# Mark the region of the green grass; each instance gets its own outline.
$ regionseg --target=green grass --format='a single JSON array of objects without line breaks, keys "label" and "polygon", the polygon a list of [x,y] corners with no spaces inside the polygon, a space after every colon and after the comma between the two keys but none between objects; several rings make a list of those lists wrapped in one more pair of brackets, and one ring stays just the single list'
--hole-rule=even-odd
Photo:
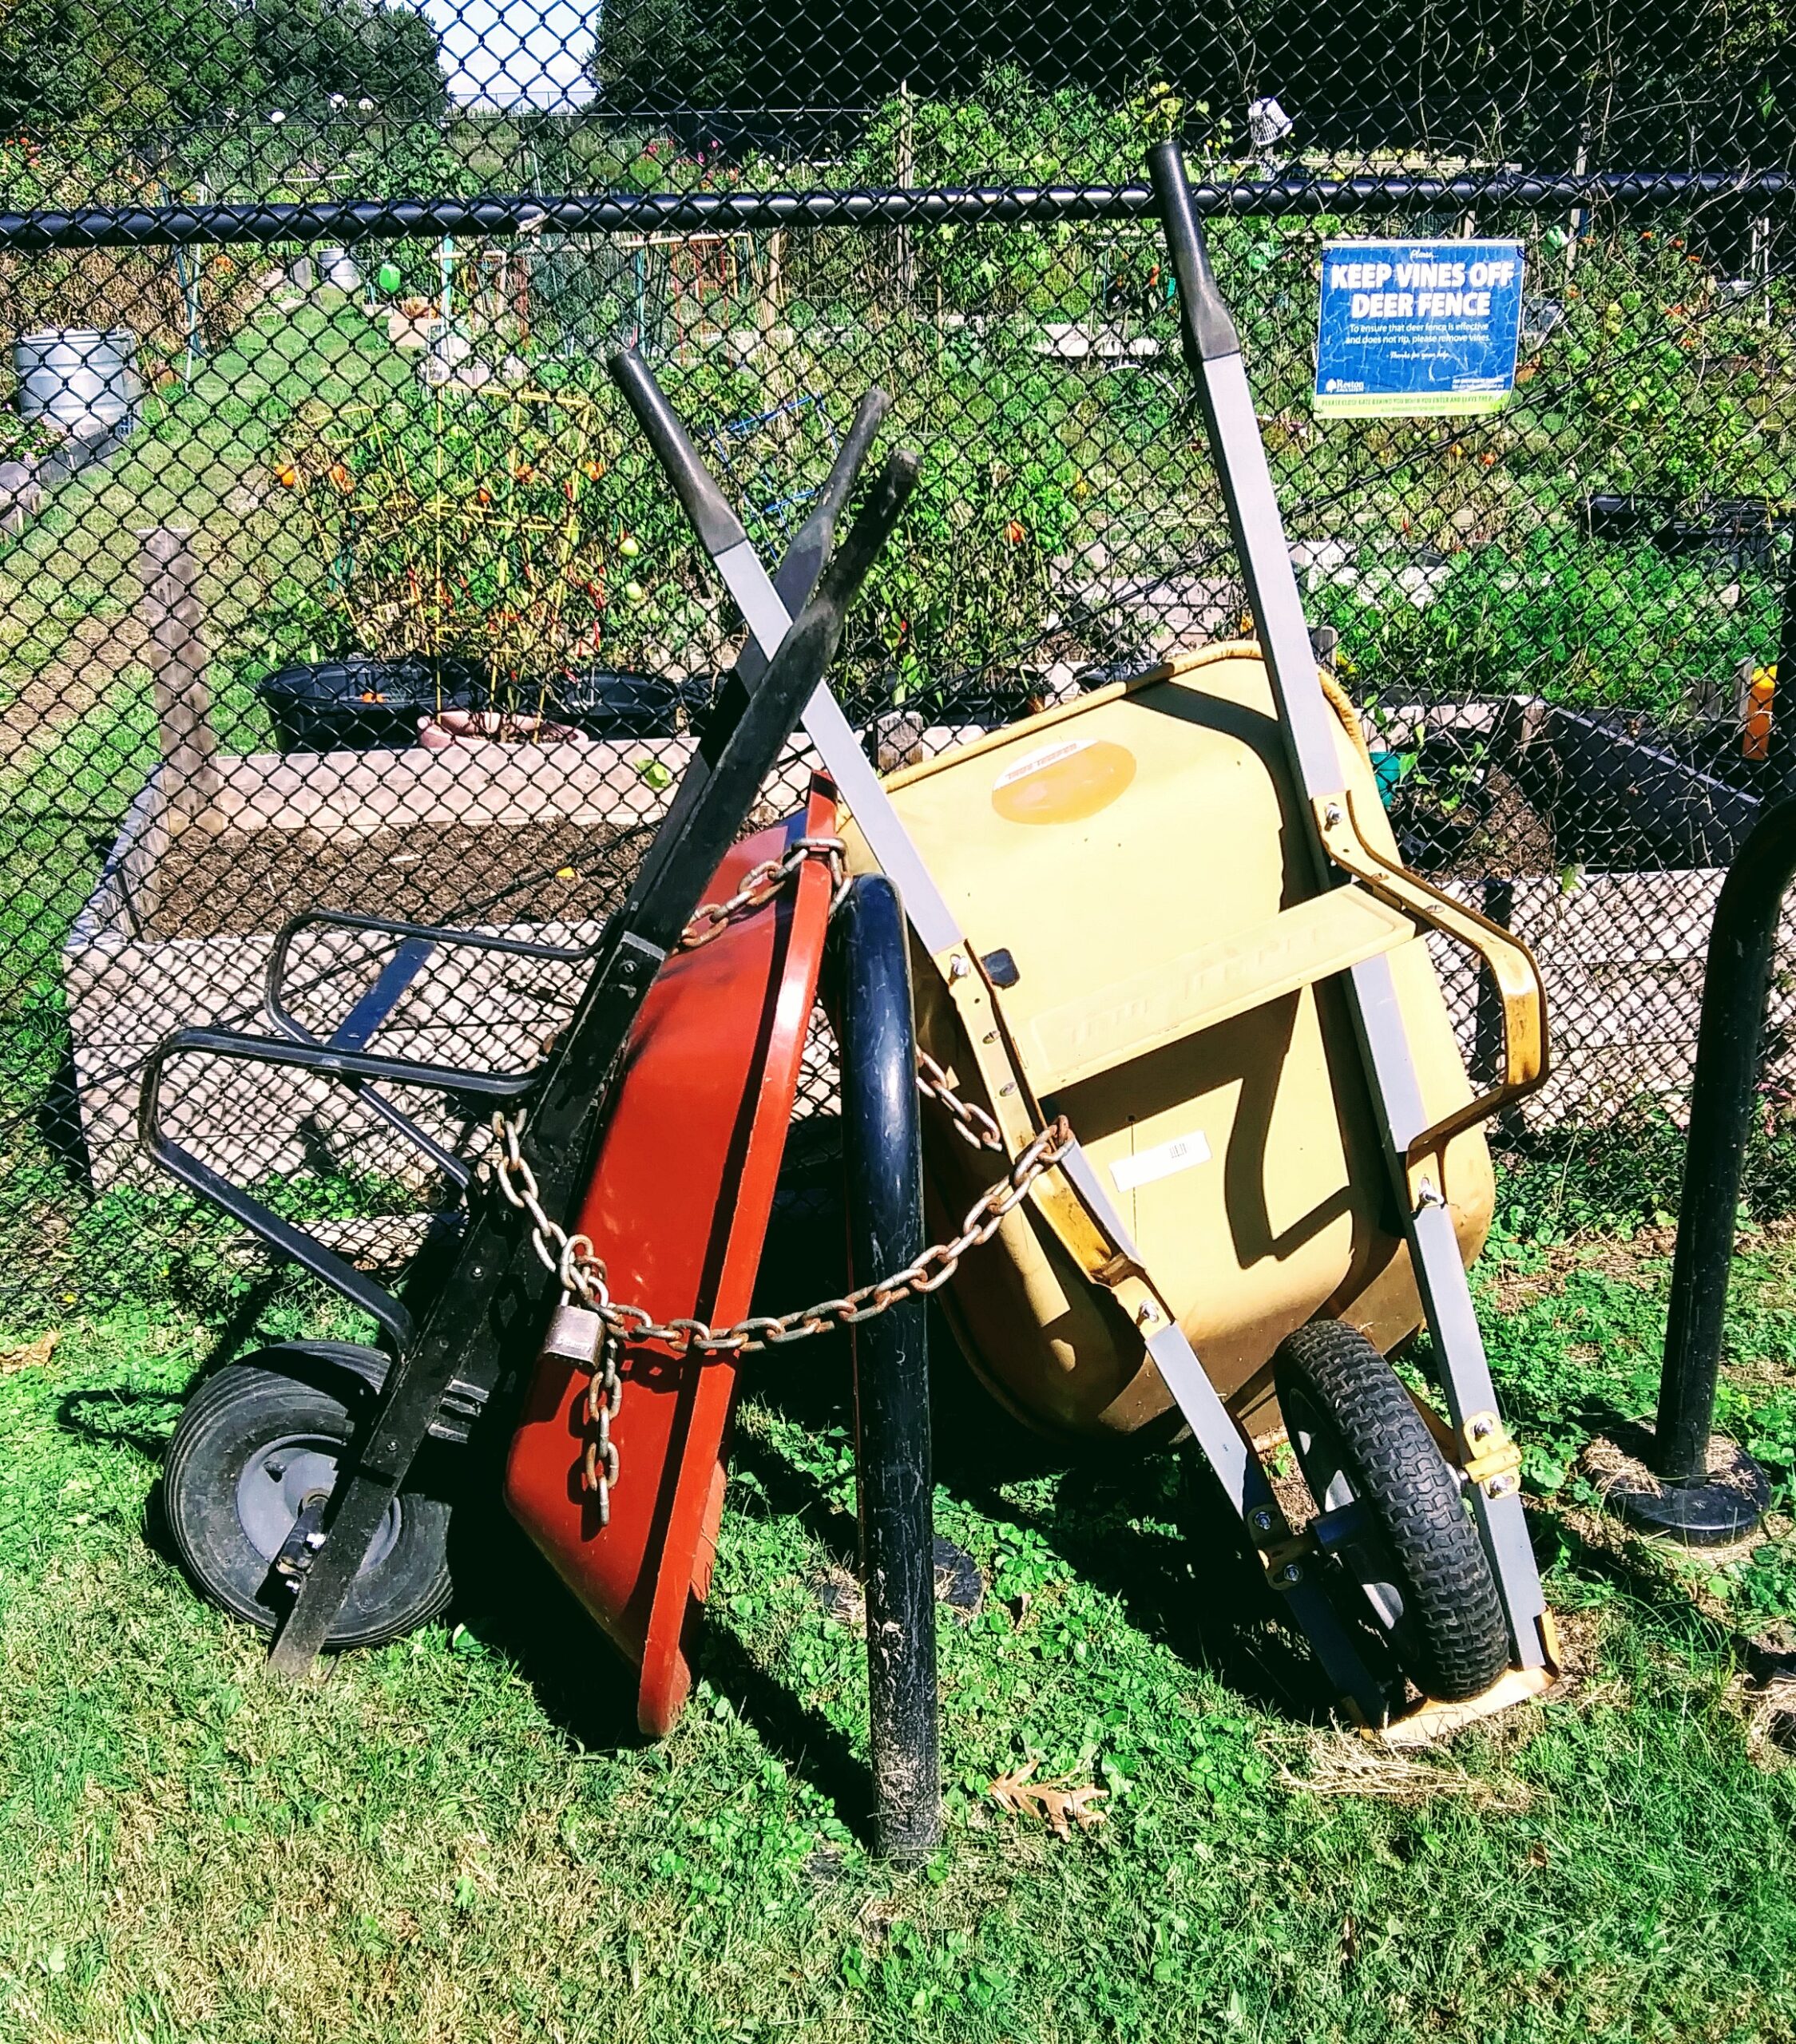
[{"label": "green grass", "polygon": [[270,308],[193,379],[150,398],[144,427],[110,462],[62,484],[46,513],[18,540],[0,545],[0,718],[5,719],[6,757],[0,778],[0,1171],[9,1192],[0,1236],[17,1280],[7,1286],[14,1305],[62,1288],[42,1251],[75,1228],[66,1174],[31,1119],[68,1053],[59,950],[93,885],[126,810],[157,761],[153,706],[141,648],[121,640],[84,644],[86,621],[116,624],[137,600],[137,530],[166,521],[193,530],[212,664],[213,723],[227,751],[271,751],[273,730],[249,677],[306,650],[303,545],[268,469],[280,424],[307,398],[340,406],[393,374],[411,374],[359,311],[305,304],[290,315]]},{"label": "green grass", "polygon": [[[1796,1556],[1786,1515],[1744,1563],[1691,1572],[1605,1530],[1576,1471],[1576,1451],[1605,1412],[1649,1407],[1666,1274],[1659,1242],[1608,1234],[1501,1243],[1485,1280],[1493,1356],[1528,1460],[1534,1523],[1577,1666],[1563,1697],[1475,1731],[1411,1768],[1348,1773],[1357,1745],[1317,1724],[1304,1670],[1164,1462],[1054,1465],[943,1367],[938,1391],[938,1526],[974,1554],[989,1587],[981,1614],[942,1628],[948,1842],[928,1868],[895,1873],[864,1848],[864,1642],[817,1594],[852,1549],[852,1483],[840,1353],[801,1354],[757,1372],[741,1420],[698,1697],[664,1747],[632,1737],[627,1681],[514,1539],[471,1523],[464,1592],[450,1621],[287,1691],[263,1681],[253,1638],[195,1600],[161,1549],[151,1507],[157,1458],[188,1383],[220,1355],[308,1322],[304,1295],[202,1258],[164,1280],[129,1264],[109,1305],[68,1316],[53,1354],[0,1370],[7,1475],[0,1506],[0,2038],[81,2040],[820,2038],[1562,2038],[1770,2039],[1796,2030],[1796,1769],[1749,1730],[1748,1641],[1792,1643]],[[1774,1231],[1742,1257],[1730,1334],[1726,1410],[1777,1477],[1786,1515],[1796,1452],[1796,1248]],[[1041,1772],[1107,1788],[1108,1822],[1065,1842],[995,1808],[988,1783],[1033,1756]],[[121,1252],[157,1255],[147,1209]]]}]

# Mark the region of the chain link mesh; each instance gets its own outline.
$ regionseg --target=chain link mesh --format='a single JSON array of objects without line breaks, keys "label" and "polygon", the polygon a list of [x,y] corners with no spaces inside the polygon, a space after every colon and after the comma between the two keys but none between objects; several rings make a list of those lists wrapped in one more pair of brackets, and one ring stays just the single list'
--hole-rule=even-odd
[{"label": "chain link mesh", "polygon": [[[612,347],[636,342],[769,557],[802,523],[862,390],[878,380],[925,466],[911,511],[852,620],[835,680],[874,758],[890,769],[1183,648],[1251,630],[1188,381],[1141,164],[1151,138],[1182,138],[1243,339],[1301,580],[1323,655],[1358,705],[1405,857],[1534,945],[1547,975],[1557,1056],[1552,1083],[1497,1132],[1514,1194],[1674,1207],[1707,929],[1723,869],[1791,758],[1773,680],[1796,586],[1790,106],[1796,34],[1777,9],[1356,0],[1325,12],[1256,0],[1199,11],[618,0],[596,15],[537,0],[16,0],[0,17],[0,1317],[15,1322],[153,1291],[213,1299],[248,1252],[153,1181],[134,1143],[137,1076],[155,1040],[180,1024],[255,1022],[275,930],[299,909],[334,907],[583,944],[623,893],[740,641],[741,628],[603,370]],[[1343,240],[1517,240],[1525,287],[1514,398],[1479,416],[1334,418],[1314,402],[1322,253]],[[370,1263],[400,1257],[446,1188],[355,1095],[311,1075],[198,1065],[167,1119],[172,1136]],[[320,925],[295,944],[290,990],[308,1030],[416,1058],[516,1067],[538,1057],[572,1011],[579,965],[414,945]],[[1796,1196],[1796,953],[1785,946],[1773,996],[1750,1195],[1769,1211]],[[1487,1073],[1498,1033],[1490,991],[1444,949],[1439,961],[1468,1060]],[[427,1099],[405,1103],[439,1141],[479,1158],[490,1131]],[[833,1054],[823,1034],[807,1056],[806,1111],[831,1106]],[[796,748],[755,822],[795,807],[808,766]]]}]

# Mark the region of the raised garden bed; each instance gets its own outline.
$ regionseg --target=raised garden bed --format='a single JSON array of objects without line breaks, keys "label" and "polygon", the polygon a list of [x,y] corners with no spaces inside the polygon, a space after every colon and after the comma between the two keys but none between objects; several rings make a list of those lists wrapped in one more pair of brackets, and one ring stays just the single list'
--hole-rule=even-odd
[{"label": "raised garden bed", "polygon": [[[1545,975],[1554,1066],[1546,1086],[1520,1110],[1530,1127],[1600,1123],[1653,1098],[1681,1117],[1694,1064],[1707,937],[1724,873],[1757,818],[1764,796],[1707,769],[1635,723],[1527,698],[1398,711],[1378,742],[1414,756],[1394,794],[1391,812],[1406,859],[1527,941]],[[1475,1070],[1488,1072],[1497,1044],[1496,1012],[1465,955],[1438,941],[1434,945],[1462,1045]],[[1774,1086],[1796,1085],[1796,1058],[1774,1020],[1766,1075]],[[1779,949],[1779,973],[1796,970],[1796,931]]]},{"label": "raised garden bed", "polygon": [[[135,802],[64,957],[83,1131],[96,1185],[140,1175],[134,1120],[141,1068],[157,1040],[184,1024],[256,1024],[274,933],[301,908],[331,906],[577,941],[592,933],[631,869],[634,827],[656,814],[692,743],[684,738],[515,747],[493,745],[216,757],[218,789],[205,814],[177,827],[159,769]],[[1407,858],[1531,944],[1546,974],[1556,1063],[1548,1085],[1521,1111],[1529,1126],[1600,1123],[1654,1097],[1680,1112],[1695,1052],[1707,936],[1724,870],[1757,815],[1759,800],[1631,725],[1528,698],[1388,711],[1375,742],[1411,761],[1393,792],[1392,815]],[[300,1075],[198,1067],[171,1129],[229,1175],[251,1179],[331,1163],[419,1184],[418,1162],[339,1088]],[[530,1061],[566,1012],[573,980],[561,967],[442,953],[406,985],[379,1036],[398,1054],[503,1065]],[[372,984],[389,953],[331,933],[308,939],[303,975],[321,981],[303,1019],[327,1037]],[[1443,945],[1437,951],[1456,1025],[1473,1069],[1487,1069],[1495,1049],[1494,1013],[1467,960]],[[887,769],[972,733],[893,715],[877,734]],[[1796,1087],[1796,1062],[1774,1019],[1770,1077]],[[797,799],[803,774],[795,766],[767,812]],[[442,1137],[460,1134],[438,1103],[421,1115]],[[1786,944],[1779,971],[1796,972],[1796,944]]]},{"label": "raised garden bed", "polygon": [[[157,768],[134,802],[62,955],[81,1124],[94,1186],[149,1176],[135,1137],[140,1077],[150,1050],[172,1028],[204,1024],[260,1028],[263,982],[276,931],[295,913],[321,905],[578,943],[589,940],[627,881],[668,782],[684,763],[685,740],[643,746],[601,744],[216,757],[216,794],[202,816],[184,818],[169,803],[166,768]],[[422,1190],[429,1178],[419,1159],[339,1087],[311,1075],[193,1061],[168,1119],[169,1132],[228,1176],[249,1182],[326,1166],[370,1173]],[[380,1048],[401,1056],[513,1068],[533,1061],[575,996],[577,969],[495,954],[442,950],[406,984],[379,1032]],[[309,936],[293,955],[301,1020],[322,1038],[335,1034],[391,956],[391,945],[331,931]],[[420,1095],[418,1118],[446,1141],[464,1133],[442,1102]]]}]

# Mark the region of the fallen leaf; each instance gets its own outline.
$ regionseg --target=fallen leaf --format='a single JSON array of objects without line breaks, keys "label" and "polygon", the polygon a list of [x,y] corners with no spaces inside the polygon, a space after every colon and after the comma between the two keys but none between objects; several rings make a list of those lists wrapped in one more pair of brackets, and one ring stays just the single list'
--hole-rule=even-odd
[{"label": "fallen leaf", "polygon": [[53,1329],[24,1346],[0,1353],[0,1374],[43,1365],[49,1361],[60,1338],[60,1330]]},{"label": "fallen leaf", "polygon": [[1092,1807],[1096,1801],[1109,1792],[1095,1785],[1073,1785],[1071,1776],[1053,1782],[1036,1782],[1032,1779],[1037,1762],[1033,1760],[989,1783],[989,1792],[1001,1808],[1016,1814],[1038,1813],[1056,1836],[1064,1840],[1070,1839],[1072,1824],[1087,1830],[1104,1821],[1108,1814]]}]

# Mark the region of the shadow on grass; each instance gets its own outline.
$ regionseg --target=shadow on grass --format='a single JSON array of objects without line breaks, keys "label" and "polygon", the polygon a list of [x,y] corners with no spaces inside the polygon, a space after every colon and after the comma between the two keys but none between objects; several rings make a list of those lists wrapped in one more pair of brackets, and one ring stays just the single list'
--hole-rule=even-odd
[{"label": "shadow on grass", "polygon": [[[1257,1704],[1306,1721],[1326,1717],[1333,1701],[1243,1551],[1239,1528],[1215,1485],[1186,1457],[1132,1448],[1069,1449],[1033,1434],[999,1408],[969,1373],[944,1321],[932,1314],[930,1336],[935,1479],[949,1495],[995,1523],[1029,1528],[1088,1583],[1117,1599],[1130,1625]],[[457,1478],[462,1495],[450,1531],[456,1597],[451,1615],[475,1641],[513,1661],[531,1685],[545,1714],[573,1745],[597,1753],[637,1748],[635,1674],[509,1516],[500,1501],[501,1424],[493,1440],[473,1448]],[[704,1676],[791,1770],[825,1794],[857,1835],[867,1836],[874,1800],[868,1767],[849,1737],[763,1667],[716,1613],[704,1627],[698,1655]],[[812,1435],[853,1426],[851,1350],[846,1335],[832,1335],[748,1361],[743,1384],[771,1408]],[[771,1511],[800,1519],[840,1567],[854,1569],[857,1527],[819,1480],[763,1441],[740,1437],[733,1452],[737,1468],[756,1479]],[[125,1387],[97,1386],[65,1392],[57,1419],[72,1433],[129,1445],[160,1460],[178,1397]],[[839,1275],[839,1232],[825,1216],[807,1225],[799,1263],[769,1271],[812,1296]],[[211,1365],[229,1360],[251,1337],[277,1279],[248,1293],[212,1345]],[[1045,1510],[1018,1504],[1009,1488],[1045,1480],[1053,1490]],[[153,1493],[145,1535],[160,1553],[175,1557]]]},{"label": "shadow on grass", "polygon": [[545,1713],[573,1745],[589,1752],[631,1750],[645,1743],[635,1723],[635,1674],[502,1507],[496,1469],[489,1480],[473,1483],[450,1518],[450,1563],[456,1592],[448,1617],[482,1644],[513,1662],[529,1682]]},{"label": "shadow on grass", "polygon": [[[1191,1454],[1136,1446],[1059,1443],[1032,1432],[998,1405],[971,1374],[943,1317],[932,1310],[930,1329],[934,1479],[946,1494],[992,1520],[1032,1530],[1088,1582],[1118,1599],[1130,1623],[1194,1665],[1207,1667],[1245,1699],[1306,1722],[1326,1720],[1335,1701],[1299,1638],[1281,1625],[1277,1605],[1244,1551],[1239,1527],[1215,1482]],[[746,1361],[743,1386],[785,1419],[814,1434],[854,1427],[851,1349],[841,1333]],[[838,1563],[853,1567],[855,1531],[852,1517],[831,1504],[818,1480],[760,1442],[739,1441],[735,1460],[761,1483],[772,1509],[802,1517]],[[778,1311],[842,1279],[839,1220],[819,1214],[801,1240],[774,1238],[757,1310]],[[1046,1514],[1025,1510],[1006,1495],[1007,1487],[1047,1479],[1054,1483],[1053,1503]],[[1150,1531],[1140,1520],[1173,1521],[1176,1532]],[[1179,1471],[1168,1502],[1168,1470]]]},{"label": "shadow on grass", "polygon": [[[1534,1521],[1535,1531],[1552,1539],[1557,1551],[1541,1555],[1543,1568],[1562,1563],[1588,1580],[1601,1583],[1626,1596],[1639,1614],[1676,1650],[1705,1657],[1726,1656],[1755,1682],[1786,1675],[1796,1666],[1796,1658],[1778,1648],[1766,1648],[1735,1624],[1722,1621],[1702,1610],[1654,1559],[1641,1537],[1624,1527],[1618,1519],[1604,1518],[1600,1522],[1610,1539],[1594,1539],[1568,1519],[1557,1515]],[[1700,1559],[1703,1550],[1671,1548],[1670,1553]]]},{"label": "shadow on grass", "polygon": [[128,1447],[152,1461],[161,1462],[186,1394],[115,1383],[80,1387],[62,1392],[54,1409],[57,1427],[80,1440],[104,1445]]},{"label": "shadow on grass", "polygon": [[81,1115],[81,1098],[72,1044],[59,1020],[56,1060],[34,1115],[38,1131],[51,1157],[66,1171],[72,1190],[84,1201],[96,1197]]},{"label": "shadow on grass", "polygon": [[[524,1673],[546,1715],[569,1740],[588,1752],[613,1753],[636,1749],[649,1743],[636,1723],[636,1674],[501,1508],[482,1501],[455,1521],[461,1536],[453,1559],[457,1601],[450,1615],[483,1645],[505,1655]],[[840,1732],[761,1668],[739,1641],[713,1613],[706,1619],[697,1647],[698,1670],[795,1777],[806,1780],[833,1803],[839,1816],[864,1844],[870,1844],[872,1790],[867,1765]]]}]

